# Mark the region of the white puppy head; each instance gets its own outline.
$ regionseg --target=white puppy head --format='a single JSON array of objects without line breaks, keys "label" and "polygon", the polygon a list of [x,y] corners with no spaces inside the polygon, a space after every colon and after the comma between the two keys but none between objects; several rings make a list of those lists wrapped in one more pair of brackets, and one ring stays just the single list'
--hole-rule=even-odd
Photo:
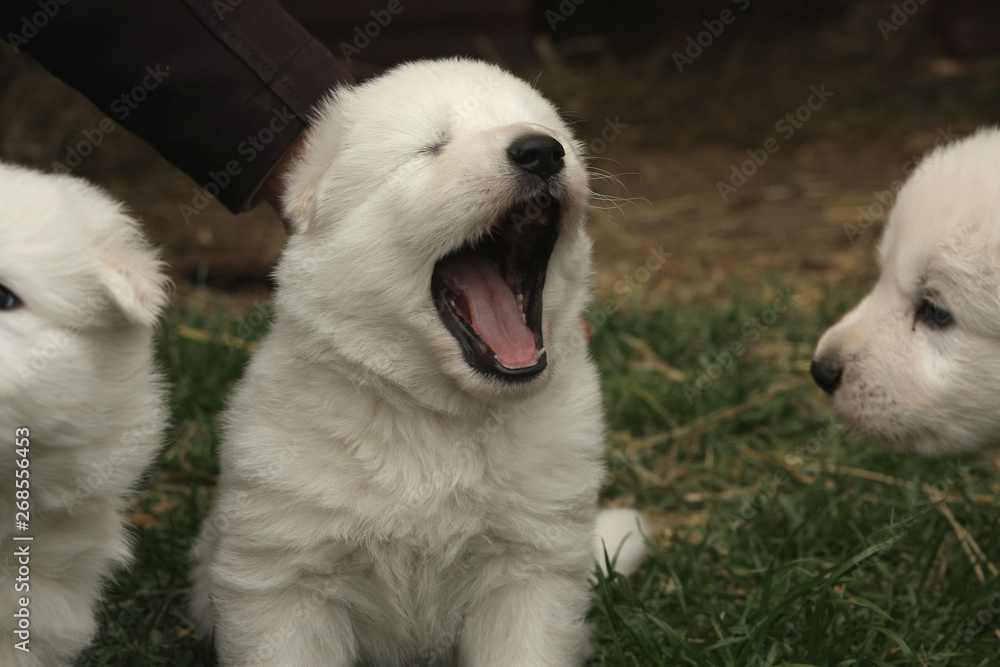
[{"label": "white puppy head", "polygon": [[583,337],[578,317],[585,303],[590,269],[590,242],[583,230],[589,189],[581,148],[553,106],[527,84],[493,65],[465,60],[409,63],[357,88],[340,91],[322,108],[303,155],[290,173],[284,210],[294,230],[279,268],[278,328],[285,319],[299,332],[300,353],[334,365],[362,381],[388,381],[434,404],[456,393],[484,396],[523,395],[541,387]]},{"label": "white puppy head", "polygon": [[167,300],[167,280],[156,257],[133,219],[126,215],[115,201],[87,182],[68,176],[47,175],[0,163],[0,246],[4,253],[0,266],[0,407],[7,411],[20,404],[19,418],[25,418],[26,402],[37,398],[39,415],[58,413],[70,403],[93,404],[96,387],[119,369],[101,364],[102,359],[119,359],[115,348],[123,343],[122,335],[132,335],[148,346],[151,330]]},{"label": "white puppy head", "polygon": [[832,396],[835,408],[854,428],[891,449],[929,454],[950,453],[1000,440],[1000,411],[996,410],[1000,386],[1000,131],[992,128],[929,153],[901,191],[879,249],[881,277],[871,293],[821,338],[810,370],[817,383]]}]

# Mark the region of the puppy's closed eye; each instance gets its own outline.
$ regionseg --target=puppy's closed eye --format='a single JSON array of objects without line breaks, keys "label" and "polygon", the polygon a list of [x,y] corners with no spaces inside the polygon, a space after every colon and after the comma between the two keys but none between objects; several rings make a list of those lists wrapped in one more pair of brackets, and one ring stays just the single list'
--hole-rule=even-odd
[{"label": "puppy's closed eye", "polygon": [[915,313],[913,327],[915,329],[918,322],[924,324],[932,328],[939,329],[946,327],[954,323],[953,317],[951,313],[942,307],[936,305],[927,299],[923,299],[918,305]]},{"label": "puppy's closed eye", "polygon": [[424,146],[423,146],[416,151],[418,155],[437,155],[443,150],[447,143],[446,138],[442,137],[432,143]]},{"label": "puppy's closed eye", "polygon": [[11,291],[3,285],[0,285],[0,310],[11,310],[16,308],[22,304],[21,300]]}]

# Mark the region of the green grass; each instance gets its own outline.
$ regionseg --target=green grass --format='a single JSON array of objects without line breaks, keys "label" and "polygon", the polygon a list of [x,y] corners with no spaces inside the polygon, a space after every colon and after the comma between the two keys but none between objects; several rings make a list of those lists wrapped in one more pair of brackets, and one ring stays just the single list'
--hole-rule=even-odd
[{"label": "green grass", "polygon": [[[963,548],[962,538],[973,541],[991,562],[1000,562],[1000,469],[985,456],[956,460],[919,459],[884,453],[839,426],[821,394],[808,382],[807,365],[818,336],[860,295],[854,290],[829,294],[816,309],[794,305],[752,340],[753,318],[766,318],[773,297],[734,283],[732,305],[669,307],[651,312],[624,309],[605,321],[595,314],[592,350],[602,370],[610,433],[607,501],[643,508],[652,521],[651,554],[641,571],[629,580],[600,578],[594,589],[594,665],[637,666],[896,665],[967,666],[1000,664],[1000,577]],[[187,555],[196,526],[210,503],[217,467],[213,456],[220,410],[248,355],[244,349],[178,335],[181,325],[204,331],[216,339],[224,332],[259,335],[261,328],[220,313],[175,311],[160,337],[162,360],[174,384],[171,440],[137,501],[136,566],[117,577],[110,588],[100,638],[86,656],[83,665],[205,665],[185,609]],[[744,346],[723,369],[710,367],[735,342]],[[923,492],[927,486],[944,493],[944,499]]]}]

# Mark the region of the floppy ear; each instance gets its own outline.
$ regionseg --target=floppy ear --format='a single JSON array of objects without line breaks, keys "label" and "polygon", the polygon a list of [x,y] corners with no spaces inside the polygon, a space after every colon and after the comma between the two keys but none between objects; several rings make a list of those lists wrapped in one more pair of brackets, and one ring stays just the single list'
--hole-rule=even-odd
[{"label": "floppy ear", "polygon": [[340,89],[333,92],[315,111],[313,124],[304,132],[305,144],[298,156],[294,157],[290,167],[284,177],[284,193],[282,197],[282,217],[291,223],[291,232],[300,233],[308,230],[314,214],[317,190],[320,181],[340,149],[345,129],[344,119],[341,110],[343,102],[351,93],[349,89]]},{"label": "floppy ear", "polygon": [[120,225],[121,233],[114,234],[113,242],[105,247],[99,272],[101,280],[108,291],[113,302],[129,322],[151,328],[155,326],[162,311],[169,301],[168,290],[171,282],[163,270],[165,265],[143,236],[136,221],[122,215],[124,224]]}]

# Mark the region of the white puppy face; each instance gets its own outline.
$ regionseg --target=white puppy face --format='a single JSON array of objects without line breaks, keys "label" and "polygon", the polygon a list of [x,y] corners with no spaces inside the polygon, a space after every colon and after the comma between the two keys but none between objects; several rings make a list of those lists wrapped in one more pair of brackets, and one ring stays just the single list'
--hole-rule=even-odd
[{"label": "white puppy face", "polygon": [[[108,357],[101,345],[113,350],[115,332],[138,330],[147,337],[167,299],[161,266],[135,222],[123,213],[116,203],[91,185],[72,177],[46,175],[0,163],[0,201],[4,202],[0,222],[0,247],[4,248],[0,271],[0,417],[9,411],[25,420],[35,407],[41,416],[53,412],[52,400],[86,402],[94,400],[87,395],[68,391],[67,387],[94,387],[101,377],[96,360]],[[26,405],[34,398],[40,403],[36,406]]]},{"label": "white puppy face", "polygon": [[[136,224],[109,196],[78,178],[43,174],[0,163],[0,428],[8,437],[30,435],[31,528],[41,559],[33,573],[32,589],[46,592],[32,601],[31,665],[70,664],[94,634],[102,581],[115,564],[125,564],[130,550],[125,527],[123,498],[154,458],[166,419],[164,389],[154,369],[152,328],[167,299],[162,265]],[[0,496],[1,538],[6,542],[13,527],[14,493]],[[25,664],[11,643],[0,646],[0,665]],[[14,450],[0,458],[0,476],[14,481]],[[12,588],[0,591],[0,608],[14,609]],[[0,625],[5,636],[15,627],[8,616]]]},{"label": "white puppy face", "polygon": [[553,106],[525,83],[491,64],[455,60],[407,64],[355,89],[341,92],[323,108],[303,156],[289,176],[285,208],[294,230],[279,270],[279,310],[300,333],[301,352],[335,365],[363,382],[388,381],[433,404],[448,400],[454,393],[521,395],[543,386],[552,372],[583,338],[578,317],[585,303],[590,269],[590,242],[583,230],[589,188],[580,147]]},{"label": "white puppy face", "polygon": [[891,449],[937,455],[977,447],[1000,439],[1000,413],[996,409],[1000,385],[1000,131],[992,129],[937,150],[927,156],[900,193],[880,247],[881,278],[871,293],[820,339],[811,370],[818,384],[831,394],[837,411],[857,430]]}]

